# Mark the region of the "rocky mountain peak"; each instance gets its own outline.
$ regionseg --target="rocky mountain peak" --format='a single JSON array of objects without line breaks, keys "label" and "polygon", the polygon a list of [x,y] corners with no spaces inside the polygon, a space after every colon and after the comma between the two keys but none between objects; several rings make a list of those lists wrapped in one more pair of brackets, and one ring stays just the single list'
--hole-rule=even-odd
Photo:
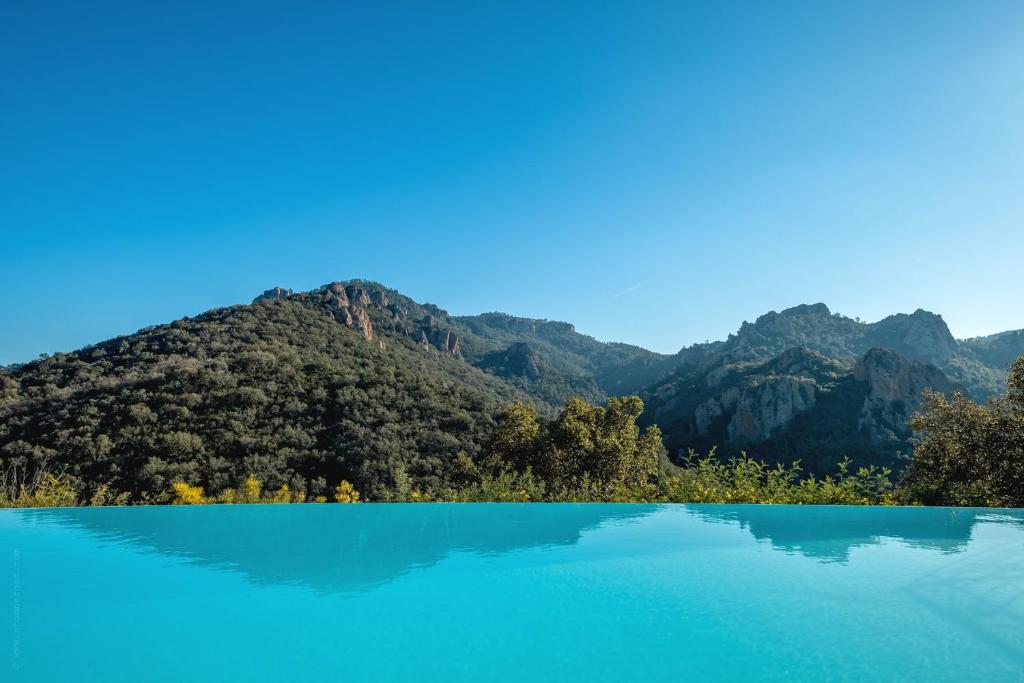
[{"label": "rocky mountain peak", "polygon": [[272,300],[277,301],[286,299],[293,294],[292,290],[279,287],[275,287],[265,291],[260,295],[254,298],[253,303],[264,300]]},{"label": "rocky mountain peak", "polygon": [[854,348],[857,338],[863,334],[863,324],[839,315],[833,315],[824,303],[798,305],[779,312],[772,311],[758,317],[754,323],[743,322],[736,334],[730,335],[721,351],[736,360],[752,361],[771,358],[789,348],[802,347],[833,357],[852,357],[857,355]]},{"label": "rocky mountain peak", "polygon": [[[819,303],[812,304],[801,304],[785,309],[779,312],[773,310],[759,316],[752,325],[755,327],[770,327],[777,322],[779,318],[819,318],[831,315],[829,308],[823,303]],[[745,326],[751,324],[746,322],[742,324]]]},{"label": "rocky mountain peak", "polygon": [[297,293],[280,288],[269,290],[253,301],[292,299],[313,305],[326,310],[338,322],[358,332],[369,341],[373,341],[381,331],[410,339],[425,349],[432,349],[458,358],[462,357],[460,336],[455,332],[447,312],[430,304],[420,304],[375,282],[360,280],[332,282],[309,292]]},{"label": "rocky mountain peak", "polygon": [[936,364],[940,364],[957,354],[958,344],[941,316],[918,308],[913,314],[895,314],[871,325],[867,340],[874,346],[890,348],[908,357]]},{"label": "rocky mountain peak", "polygon": [[819,317],[832,315],[827,305],[821,302],[813,304],[802,304],[783,310],[778,314],[782,316],[814,316]]}]

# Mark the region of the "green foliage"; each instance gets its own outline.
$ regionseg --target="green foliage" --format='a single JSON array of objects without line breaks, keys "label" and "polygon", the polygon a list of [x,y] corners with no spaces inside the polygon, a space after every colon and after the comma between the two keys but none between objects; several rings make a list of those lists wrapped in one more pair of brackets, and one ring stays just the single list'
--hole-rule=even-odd
[{"label": "green foliage", "polygon": [[644,404],[637,396],[610,400],[607,408],[592,406],[578,399],[568,401],[562,413],[549,424],[542,424],[531,407],[519,404],[508,407],[486,448],[484,473],[463,487],[438,494],[415,492],[414,500],[499,501],[649,502],[699,503],[889,504],[895,501],[890,470],[864,466],[851,473],[848,460],[840,463],[837,473],[818,478],[804,474],[798,464],[772,466],[743,454],[724,463],[714,452],[700,459],[693,451],[680,467],[668,463],[656,426],[642,432],[636,423]]},{"label": "green foliage", "polygon": [[[579,399],[570,400],[554,420],[544,423],[530,405],[514,402],[503,412],[477,463],[464,450],[455,454],[446,483],[437,487],[415,482],[400,462],[389,475],[389,485],[381,499],[397,501],[506,502],[564,501],[587,502],[649,502],[859,504],[892,502],[892,488],[888,471],[865,467],[849,475],[847,462],[841,463],[838,474],[821,478],[803,476],[798,465],[773,467],[744,455],[724,463],[713,453],[700,459],[692,452],[680,468],[668,463],[657,426],[642,431],[636,423],[644,404],[637,396],[611,399],[606,407],[593,406]],[[267,493],[260,478],[248,473],[238,486],[226,487],[208,496],[202,486],[178,480],[148,500],[178,504],[228,503],[289,503],[306,501],[304,490],[293,490],[287,483]],[[76,504],[80,486],[75,479],[65,477],[61,488],[57,479],[44,477],[31,495],[8,497],[7,504]],[[343,479],[333,491],[332,499],[344,503],[358,502],[362,496],[351,483]],[[94,504],[112,499],[106,489],[98,488],[92,499]],[[324,503],[327,496],[316,494],[311,500]],[[125,495],[112,498],[123,504]],[[136,417],[145,417],[144,411],[136,410]]]},{"label": "green foliage", "polygon": [[[870,344],[907,345],[904,332],[918,324],[943,331],[941,319],[921,312],[866,326],[813,305],[763,317],[726,342],[694,346],[671,358],[623,344],[606,344],[577,333],[569,324],[492,314],[457,319],[373,283],[357,282],[346,285],[360,325],[350,329],[329,289],[208,312],[79,350],[0,370],[0,472],[0,504],[262,503],[336,499],[381,500],[755,500],[767,502],[878,502],[891,496],[884,471],[867,468],[821,477],[844,455],[856,466],[880,463],[902,469],[903,417],[914,405],[898,400],[885,405],[888,432],[864,434],[858,427],[867,403],[865,386],[850,377],[851,361],[802,352],[792,355],[794,343],[844,357]],[[934,396],[917,420],[919,439],[914,468],[903,481],[902,499],[935,502],[1020,504],[1024,484],[1020,432],[1024,379],[1019,361],[1006,396],[985,406]],[[697,431],[695,411],[729,390],[742,391],[780,374],[814,381],[816,404],[757,443],[759,461],[750,460],[728,433],[724,408]],[[1009,333],[950,347],[963,375],[1018,348],[1023,336]],[[675,454],[721,446],[727,461],[692,458],[679,468],[668,466],[656,415]],[[649,386],[648,414],[639,398],[604,398]],[[795,466],[764,465],[798,460],[817,477],[807,477]],[[332,482],[347,482],[352,491],[332,488]],[[678,371],[660,384],[651,384],[677,367]],[[548,404],[565,400],[561,414]]]},{"label": "green foliage", "polygon": [[643,411],[643,403],[638,397],[610,398],[607,407],[593,406],[578,398],[569,400],[560,415],[551,423],[542,427],[534,410],[528,406],[516,404],[509,407],[488,443],[484,461],[487,468],[500,474],[505,468],[517,472],[533,472],[554,489],[564,489],[575,486],[585,480],[592,485],[605,488],[640,486],[650,482],[656,473],[663,450],[660,431],[654,426],[642,432],[635,422]]},{"label": "green foliage", "polygon": [[528,469],[523,472],[516,472],[510,469],[503,469],[497,473],[484,475],[476,482],[457,490],[445,492],[436,499],[454,502],[533,502],[545,500],[546,485]]},{"label": "green foliage", "polygon": [[606,408],[591,406],[578,399],[569,400],[563,412],[551,427],[546,449],[541,450],[541,459],[536,469],[555,485],[570,486],[586,477],[600,486],[613,487],[619,486],[636,487],[649,483],[656,473],[663,450],[660,431],[655,425],[642,432],[635,422],[643,411],[643,403],[637,396],[610,399]]},{"label": "green foliage", "polygon": [[[130,501],[130,493],[126,492],[116,493],[106,484],[99,484],[89,499],[88,505],[93,507],[114,506],[122,506],[127,505]],[[70,506],[75,503],[69,503]]]},{"label": "green foliage", "polygon": [[0,480],[0,508],[51,507],[67,507],[77,505],[83,482],[64,472],[53,474],[45,466],[29,475],[25,477],[25,471],[15,466],[9,467]]},{"label": "green foliage", "polygon": [[522,472],[532,465],[536,455],[543,449],[542,442],[541,426],[536,412],[531,406],[520,403],[513,403],[504,411],[496,428],[489,439],[486,448],[486,464],[492,469],[498,470],[506,466]]},{"label": "green foliage", "polygon": [[901,491],[907,498],[928,504],[1024,507],[1024,356],[1011,365],[1006,395],[992,399],[986,405],[978,405],[958,392],[952,399],[930,392],[924,405],[910,422],[917,435],[913,461],[901,484]]},{"label": "green foliage", "polygon": [[[367,499],[392,499],[395,472],[402,470],[410,480],[409,489],[440,490],[456,486],[454,463],[461,452],[476,462],[502,405],[525,398],[507,385],[455,358],[442,356],[395,337],[382,344],[370,342],[308,303],[267,301],[252,305],[220,309],[66,354],[59,354],[3,372],[0,384],[0,472],[16,462],[30,472],[46,463],[87,483],[78,502],[87,502],[96,486],[106,484],[110,491],[129,492],[132,501],[160,501],[178,480],[219,493],[252,473],[275,492],[283,486],[314,498],[333,494],[327,482],[349,480]],[[253,497],[236,490],[239,503]]]},{"label": "green foliage", "polygon": [[889,471],[870,467],[850,472],[847,462],[840,463],[836,473],[819,478],[803,473],[798,464],[772,466],[745,456],[723,462],[712,453],[702,459],[692,453],[683,466],[662,471],[655,479],[644,483],[610,483],[596,480],[588,472],[564,486],[551,486],[531,471],[517,472],[507,469],[467,487],[436,496],[420,493],[412,498],[416,500],[519,502],[539,501],[564,502],[731,503],[846,505],[892,504],[897,501]]},{"label": "green foliage", "polygon": [[718,503],[823,504],[838,504],[853,505],[884,504],[894,502],[890,471],[873,467],[861,468],[850,474],[848,461],[840,462],[837,473],[819,478],[804,475],[797,462],[787,467],[780,465],[771,466],[743,455],[723,463],[712,454],[699,460],[692,451],[684,466],[663,480],[659,488],[659,499],[668,502]]},{"label": "green foliage", "polygon": [[451,318],[462,334],[463,348],[466,359],[552,405],[560,404],[576,396],[595,403],[603,402],[608,396],[636,392],[674,368],[678,361],[677,356],[666,356],[633,345],[601,342],[580,333],[569,323],[521,318],[501,313],[486,313],[481,315]]}]

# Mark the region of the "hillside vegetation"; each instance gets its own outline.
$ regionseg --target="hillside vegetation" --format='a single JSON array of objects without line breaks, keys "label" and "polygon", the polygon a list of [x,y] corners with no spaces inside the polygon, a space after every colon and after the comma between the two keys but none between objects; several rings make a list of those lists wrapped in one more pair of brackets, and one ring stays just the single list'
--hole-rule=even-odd
[{"label": "hillside vegetation", "polygon": [[509,401],[530,399],[506,384],[449,355],[425,354],[401,344],[374,345],[319,310],[298,301],[266,302],[214,311],[77,351],[36,361],[0,378],[0,457],[5,468],[34,470],[45,464],[50,471],[64,471],[96,487],[104,485],[142,500],[162,494],[178,479],[215,491],[235,486],[252,474],[274,489],[284,484],[313,496],[324,495],[342,478],[353,482],[370,497],[385,498],[403,476],[429,487],[446,485],[451,463],[461,453],[475,458],[495,424],[495,416]]},{"label": "hillside vegetation", "polygon": [[[763,481],[835,481],[856,479],[863,468],[871,482],[888,469],[897,477],[909,466],[912,449],[910,419],[929,389],[929,407],[970,403],[955,391],[963,386],[977,400],[979,388],[1007,375],[995,365],[1014,355],[1024,336],[1012,332],[958,343],[939,317],[922,311],[869,324],[832,314],[821,304],[767,314],[724,341],[698,345],[668,356],[623,344],[599,342],[564,323],[497,314],[456,317],[375,283],[353,280],[302,292],[271,288],[251,304],[225,308],[0,371],[0,485],[7,499],[29,503],[37,490],[59,492],[59,500],[161,502],[176,499],[225,501],[257,480],[265,497],[298,500],[333,500],[342,481],[364,500],[481,499],[521,490],[528,499],[733,499],[744,486],[720,483],[760,468]],[[534,439],[503,450],[495,441],[515,416],[530,416]],[[633,445],[646,455],[629,466],[643,475],[609,476],[607,467]],[[703,481],[683,496],[666,482]],[[746,497],[780,500],[795,496],[757,493]],[[848,463],[850,475],[836,474],[840,462]],[[872,493],[857,500],[880,500],[879,486]]]},{"label": "hillside vegetation", "polygon": [[908,498],[928,504],[1024,507],[1024,356],[1014,362],[1008,378],[1006,393],[980,405],[959,393],[951,398],[930,391],[924,405],[910,422],[918,437],[911,466],[904,479],[903,485]]}]

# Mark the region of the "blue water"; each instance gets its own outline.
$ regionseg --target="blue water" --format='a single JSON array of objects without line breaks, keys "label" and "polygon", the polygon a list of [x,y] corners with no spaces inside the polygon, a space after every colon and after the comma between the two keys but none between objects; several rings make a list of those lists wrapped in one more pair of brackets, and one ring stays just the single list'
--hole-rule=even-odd
[{"label": "blue water", "polygon": [[850,680],[993,681],[1024,679],[1024,512],[973,509],[752,506],[360,504],[344,505],[150,507],[0,511],[0,681],[299,681],[313,680],[524,681]]}]

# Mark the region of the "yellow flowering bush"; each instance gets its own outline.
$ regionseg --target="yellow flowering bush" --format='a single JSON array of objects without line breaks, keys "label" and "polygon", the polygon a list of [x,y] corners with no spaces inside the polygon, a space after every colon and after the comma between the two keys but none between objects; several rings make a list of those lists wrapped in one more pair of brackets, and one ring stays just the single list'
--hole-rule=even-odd
[{"label": "yellow flowering bush", "polygon": [[340,484],[336,487],[334,497],[336,502],[343,503],[357,503],[360,499],[360,493],[354,488],[352,484],[345,480],[342,480]]}]

